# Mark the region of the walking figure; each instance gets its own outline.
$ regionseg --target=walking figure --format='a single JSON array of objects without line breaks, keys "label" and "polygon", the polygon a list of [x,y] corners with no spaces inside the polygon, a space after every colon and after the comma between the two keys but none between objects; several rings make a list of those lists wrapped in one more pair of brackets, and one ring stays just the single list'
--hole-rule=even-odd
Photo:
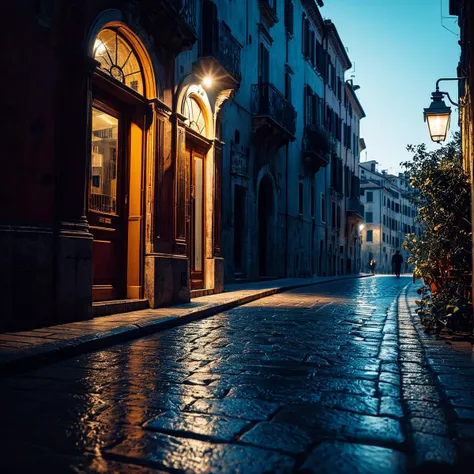
[{"label": "walking figure", "polygon": [[401,267],[403,262],[403,258],[398,249],[395,254],[392,257],[392,265],[394,269],[397,278],[400,278]]},{"label": "walking figure", "polygon": [[372,259],[369,264],[369,267],[372,275],[376,274],[375,273],[376,261],[375,259]]}]

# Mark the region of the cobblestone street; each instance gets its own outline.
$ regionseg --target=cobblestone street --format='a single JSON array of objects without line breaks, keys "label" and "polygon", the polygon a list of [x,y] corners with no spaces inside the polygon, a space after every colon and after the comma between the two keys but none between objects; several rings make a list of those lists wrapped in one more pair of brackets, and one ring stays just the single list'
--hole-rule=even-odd
[{"label": "cobblestone street", "polygon": [[328,283],[271,296],[217,315],[149,336],[3,379],[1,393],[4,440],[1,446],[2,472],[230,472],[252,473],[275,472],[355,473],[403,473],[429,460],[458,463],[453,472],[465,472],[460,463],[473,458],[474,430],[474,366],[471,344],[450,344],[422,335],[411,312],[416,285],[411,285],[411,278],[376,277]]}]

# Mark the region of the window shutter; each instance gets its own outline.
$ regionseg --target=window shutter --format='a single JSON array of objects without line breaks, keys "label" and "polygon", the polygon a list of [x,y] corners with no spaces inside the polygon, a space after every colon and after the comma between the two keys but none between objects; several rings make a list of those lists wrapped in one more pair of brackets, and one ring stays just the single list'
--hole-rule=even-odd
[{"label": "window shutter", "polygon": [[310,32],[309,21],[305,16],[304,23],[304,29],[303,34],[304,42],[303,53],[305,58],[308,58],[310,54]]},{"label": "window shutter", "polygon": [[285,0],[285,24],[286,30],[289,34],[293,35],[294,31],[294,9],[293,2],[290,0]]},{"label": "window shutter", "polygon": [[320,125],[319,114],[319,103],[320,101],[318,95],[315,93],[313,93],[312,102],[312,123],[316,125]]},{"label": "window shutter", "polygon": [[313,110],[313,94],[312,89],[308,86],[306,86],[306,111],[305,120],[307,125],[312,124]]},{"label": "window shutter", "polygon": [[292,99],[291,75],[287,72],[286,74],[285,72],[285,97],[287,100],[287,101],[291,103]]},{"label": "window shutter", "polygon": [[315,44],[316,39],[314,31],[311,31],[310,50],[310,57],[312,65],[315,66],[316,63],[315,62],[316,57],[315,48],[316,42]]}]

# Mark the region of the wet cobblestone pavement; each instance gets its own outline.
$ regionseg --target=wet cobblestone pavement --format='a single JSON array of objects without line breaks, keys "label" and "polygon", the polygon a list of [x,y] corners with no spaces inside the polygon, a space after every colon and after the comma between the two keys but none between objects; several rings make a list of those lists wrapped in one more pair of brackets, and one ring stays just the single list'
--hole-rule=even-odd
[{"label": "wet cobblestone pavement", "polygon": [[34,371],[1,379],[2,427],[0,472],[181,472],[276,473],[285,472],[401,474],[428,460],[458,463],[452,472],[462,472],[461,461],[471,460],[474,437],[474,364],[468,350],[459,350],[422,335],[408,307],[414,296],[410,278],[377,277],[309,287],[265,298],[215,316],[120,345],[49,365]]}]

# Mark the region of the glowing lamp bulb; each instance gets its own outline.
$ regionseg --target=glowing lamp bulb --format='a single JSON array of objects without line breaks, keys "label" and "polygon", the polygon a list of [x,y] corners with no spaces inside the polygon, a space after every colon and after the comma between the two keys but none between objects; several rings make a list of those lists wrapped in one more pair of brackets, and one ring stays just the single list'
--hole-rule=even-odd
[{"label": "glowing lamp bulb", "polygon": [[203,80],[203,85],[207,88],[211,87],[213,82],[213,81],[212,77],[208,76],[205,76]]}]

